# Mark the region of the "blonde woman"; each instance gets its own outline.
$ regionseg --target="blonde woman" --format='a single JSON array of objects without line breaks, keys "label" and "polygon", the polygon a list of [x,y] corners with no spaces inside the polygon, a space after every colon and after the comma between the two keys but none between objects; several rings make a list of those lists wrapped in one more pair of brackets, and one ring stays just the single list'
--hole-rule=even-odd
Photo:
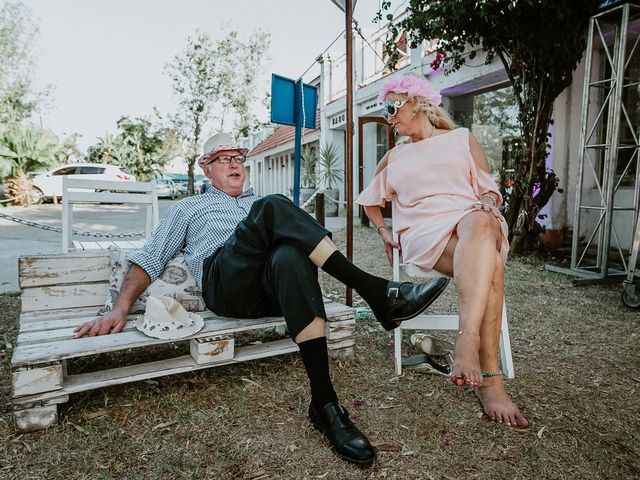
[{"label": "blonde woman", "polygon": [[[451,381],[458,386],[466,385],[473,386],[486,414],[494,421],[511,426],[526,427],[529,423],[505,391],[498,353],[504,289],[504,270],[508,251],[507,226],[497,208],[502,202],[502,198],[490,174],[487,158],[474,136],[465,128],[457,128],[440,106],[441,96],[428,81],[414,76],[393,77],[383,84],[379,98],[384,104],[384,116],[397,132],[411,140],[391,149],[378,166],[375,177],[357,199],[382,238],[390,263],[393,248],[401,248],[404,260],[426,270],[434,269],[453,278],[458,297],[460,322],[456,337]],[[399,244],[394,241],[392,234],[385,226],[380,207],[387,201],[392,201],[395,234],[399,235]]]}]

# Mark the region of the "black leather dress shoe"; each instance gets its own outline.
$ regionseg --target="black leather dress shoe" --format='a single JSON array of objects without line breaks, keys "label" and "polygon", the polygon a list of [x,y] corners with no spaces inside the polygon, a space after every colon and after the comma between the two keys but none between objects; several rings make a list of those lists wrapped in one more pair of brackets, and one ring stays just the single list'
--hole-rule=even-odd
[{"label": "black leather dress shoe", "polygon": [[390,282],[387,291],[386,299],[383,305],[377,308],[372,308],[372,311],[377,319],[387,331],[397,328],[399,321],[408,320],[420,314],[441,294],[449,283],[449,279],[443,277],[435,280],[427,284],[416,284],[408,282]]},{"label": "black leather dress shoe", "polygon": [[349,418],[348,412],[336,402],[330,402],[321,409],[317,411],[311,404],[309,407],[309,417],[314,427],[326,436],[335,452],[343,459],[363,467],[369,467],[375,459],[375,451],[365,435],[361,433]]}]

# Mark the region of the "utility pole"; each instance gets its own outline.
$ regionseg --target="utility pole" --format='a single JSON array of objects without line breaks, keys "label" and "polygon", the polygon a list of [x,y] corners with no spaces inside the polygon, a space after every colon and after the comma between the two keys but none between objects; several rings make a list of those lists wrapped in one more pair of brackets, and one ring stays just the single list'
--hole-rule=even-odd
[{"label": "utility pole", "polygon": [[[353,80],[352,57],[353,53],[352,28],[352,17],[353,11],[352,4],[352,0],[345,0],[345,21],[346,43],[346,131],[345,154],[345,198],[347,210],[346,235],[347,260],[353,261]],[[353,305],[353,299],[352,288],[346,287],[346,303],[349,307]]]}]

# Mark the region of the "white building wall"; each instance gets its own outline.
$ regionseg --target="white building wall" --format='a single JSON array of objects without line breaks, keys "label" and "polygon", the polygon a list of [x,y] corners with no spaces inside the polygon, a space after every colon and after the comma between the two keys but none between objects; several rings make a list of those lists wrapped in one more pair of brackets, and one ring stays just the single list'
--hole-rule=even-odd
[{"label": "white building wall", "polygon": [[[249,184],[254,190],[257,195],[263,196],[277,193],[285,195],[292,199],[292,192],[294,180],[294,142],[291,141],[284,144],[276,146],[271,149],[256,155],[249,156],[247,160],[247,164],[250,168],[250,173]],[[303,146],[311,143],[318,142],[320,138],[320,130],[303,135],[302,142]]]}]

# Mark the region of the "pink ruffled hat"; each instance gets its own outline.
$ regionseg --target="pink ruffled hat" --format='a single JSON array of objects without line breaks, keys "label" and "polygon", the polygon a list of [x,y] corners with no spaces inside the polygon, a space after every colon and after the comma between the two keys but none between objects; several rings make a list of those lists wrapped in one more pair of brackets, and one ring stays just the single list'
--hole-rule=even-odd
[{"label": "pink ruffled hat", "polygon": [[440,105],[442,98],[438,90],[427,80],[411,75],[397,76],[389,78],[382,86],[379,93],[379,101],[384,102],[387,95],[391,92],[402,94],[406,94],[423,97],[431,101],[436,105]]}]

